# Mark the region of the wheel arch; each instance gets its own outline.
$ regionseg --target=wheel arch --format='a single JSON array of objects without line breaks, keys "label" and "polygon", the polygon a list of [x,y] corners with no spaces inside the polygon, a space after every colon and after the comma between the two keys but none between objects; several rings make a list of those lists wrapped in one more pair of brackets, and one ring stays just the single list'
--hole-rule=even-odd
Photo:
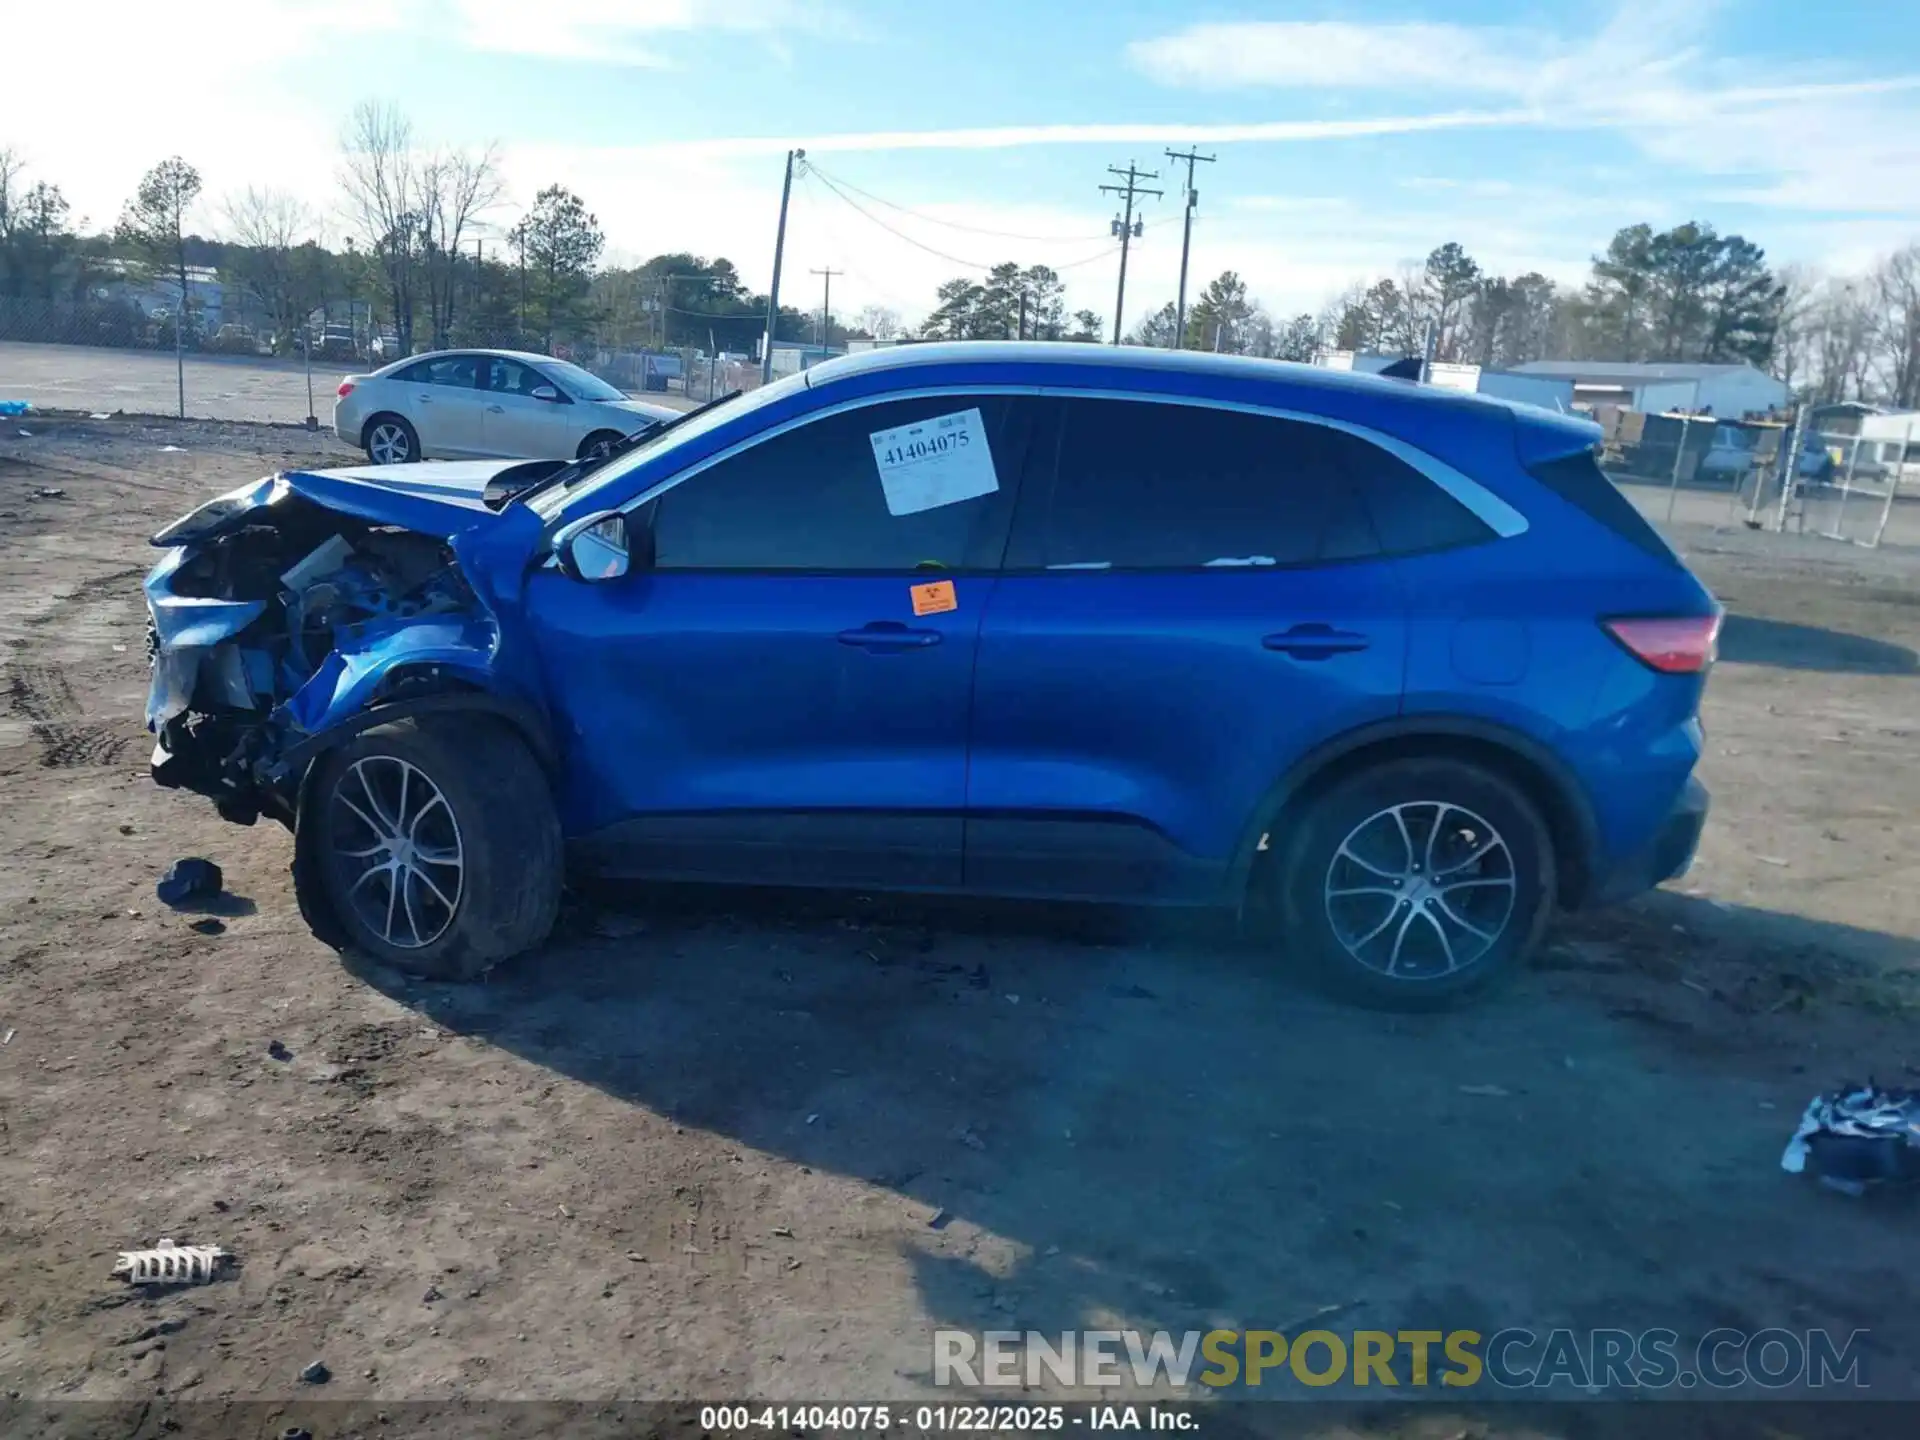
[{"label": "wheel arch", "polygon": [[609,437],[614,444],[626,436],[616,428],[602,426],[589,431],[583,438],[576,449],[576,459],[583,459],[589,454],[595,442],[603,437]]},{"label": "wheel arch", "polygon": [[371,702],[322,731],[297,742],[282,754],[282,765],[303,773],[302,790],[315,758],[370,728],[396,720],[436,714],[486,714],[495,716],[519,733],[551,781],[558,777],[560,751],[546,715],[529,701],[482,687],[430,663],[401,664],[384,674]]},{"label": "wheel arch", "polygon": [[1315,747],[1272,785],[1254,811],[1237,846],[1229,878],[1229,894],[1242,904],[1264,856],[1278,853],[1277,845],[1263,851],[1262,842],[1328,786],[1374,765],[1409,758],[1454,758],[1479,764],[1513,783],[1539,808],[1554,845],[1558,904],[1577,906],[1591,884],[1599,842],[1598,822],[1585,792],[1571,769],[1544,744],[1506,725],[1468,716],[1419,715],[1401,717],[1357,728]]}]

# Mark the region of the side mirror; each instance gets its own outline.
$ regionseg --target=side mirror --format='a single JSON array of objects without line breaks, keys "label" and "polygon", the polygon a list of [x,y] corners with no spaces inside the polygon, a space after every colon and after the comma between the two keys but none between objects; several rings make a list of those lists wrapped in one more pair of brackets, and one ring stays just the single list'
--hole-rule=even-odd
[{"label": "side mirror", "polygon": [[551,403],[558,403],[560,399],[560,393],[556,387],[551,385],[541,385],[533,389],[530,393],[532,398],[536,400]]},{"label": "side mirror", "polygon": [[552,544],[559,568],[572,580],[588,583],[617,579],[626,575],[631,567],[626,518],[621,512],[605,512],[572,522],[557,533]]}]

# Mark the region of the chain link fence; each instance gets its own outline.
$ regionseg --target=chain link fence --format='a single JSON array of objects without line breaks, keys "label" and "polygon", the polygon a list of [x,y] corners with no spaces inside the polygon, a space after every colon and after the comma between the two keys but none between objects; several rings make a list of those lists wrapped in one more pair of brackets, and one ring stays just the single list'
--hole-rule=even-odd
[{"label": "chain link fence", "polygon": [[[398,341],[390,328],[377,326],[363,310],[337,320],[320,313],[276,330],[187,306],[178,336],[171,313],[123,300],[53,301],[0,297],[0,401],[25,401],[35,409],[159,415],[226,421],[329,425],[335,388],[343,376],[374,370],[400,358]],[[696,404],[761,383],[759,363],[693,349],[616,348],[576,342],[554,344],[555,357],[573,360],[633,396]],[[479,335],[457,326],[453,347],[542,350],[539,339],[518,334]],[[431,347],[416,336],[415,354]]]}]

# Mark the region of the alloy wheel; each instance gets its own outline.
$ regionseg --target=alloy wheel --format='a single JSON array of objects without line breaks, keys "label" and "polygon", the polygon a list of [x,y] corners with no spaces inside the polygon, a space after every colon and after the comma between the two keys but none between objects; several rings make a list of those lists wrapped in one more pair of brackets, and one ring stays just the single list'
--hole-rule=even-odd
[{"label": "alloy wheel", "polygon": [[369,756],[354,762],[334,784],[330,808],[330,845],[342,879],[341,896],[368,932],[395,948],[416,949],[431,944],[451,926],[461,900],[464,877],[464,855],[457,819],[439,787],[420,768],[394,756]]},{"label": "alloy wheel", "polygon": [[1480,815],[1450,802],[1424,801],[1399,804],[1376,812],[1354,827],[1336,850],[1323,886],[1324,910],[1335,938],[1355,962],[1392,979],[1429,980],[1445,977],[1475,964],[1498,944],[1514,915],[1519,887],[1513,855],[1504,837]]},{"label": "alloy wheel", "polygon": [[411,446],[405,430],[398,424],[387,422],[375,426],[369,438],[368,449],[376,464],[396,464],[407,463],[411,458]]}]

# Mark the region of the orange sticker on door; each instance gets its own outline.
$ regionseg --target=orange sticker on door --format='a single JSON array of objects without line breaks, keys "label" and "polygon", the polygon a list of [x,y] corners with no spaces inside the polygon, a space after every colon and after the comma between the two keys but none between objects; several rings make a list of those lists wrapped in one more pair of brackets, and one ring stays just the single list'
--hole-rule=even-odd
[{"label": "orange sticker on door", "polygon": [[918,616],[950,612],[957,609],[957,598],[954,582],[947,580],[910,586],[913,613]]}]

